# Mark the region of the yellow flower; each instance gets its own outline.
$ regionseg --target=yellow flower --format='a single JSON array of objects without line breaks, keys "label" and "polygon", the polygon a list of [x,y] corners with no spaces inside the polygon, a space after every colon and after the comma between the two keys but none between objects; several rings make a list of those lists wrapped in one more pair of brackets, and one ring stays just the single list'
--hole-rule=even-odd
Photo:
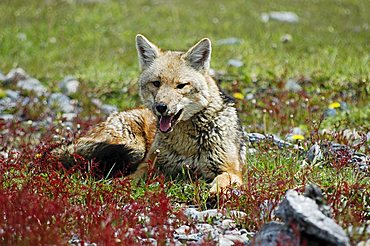
[{"label": "yellow flower", "polygon": [[334,102],[330,104],[329,103],[329,108],[332,109],[340,108],[341,106],[342,105],[338,102]]},{"label": "yellow flower", "polygon": [[35,158],[41,158],[42,156],[42,154],[41,153],[37,153],[35,156]]},{"label": "yellow flower", "polygon": [[234,98],[242,100],[244,99],[244,95],[241,93],[237,92],[233,94]]},{"label": "yellow flower", "polygon": [[292,139],[297,140],[304,140],[304,136],[303,135],[295,134],[297,135],[293,135],[292,138]]}]

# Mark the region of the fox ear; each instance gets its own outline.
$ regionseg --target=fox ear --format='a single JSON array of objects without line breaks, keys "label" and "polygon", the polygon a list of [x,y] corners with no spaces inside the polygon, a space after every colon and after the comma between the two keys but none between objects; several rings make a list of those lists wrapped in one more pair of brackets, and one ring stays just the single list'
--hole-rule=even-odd
[{"label": "fox ear", "polygon": [[208,38],[204,38],[191,48],[185,53],[185,59],[189,62],[190,66],[197,70],[202,70],[206,71],[208,70],[210,66],[211,52],[212,48],[211,47],[211,42]]},{"label": "fox ear", "polygon": [[149,41],[149,40],[139,33],[136,37],[136,48],[138,53],[139,63],[142,70],[143,70],[150,66],[153,62],[159,55],[160,53],[160,49]]}]

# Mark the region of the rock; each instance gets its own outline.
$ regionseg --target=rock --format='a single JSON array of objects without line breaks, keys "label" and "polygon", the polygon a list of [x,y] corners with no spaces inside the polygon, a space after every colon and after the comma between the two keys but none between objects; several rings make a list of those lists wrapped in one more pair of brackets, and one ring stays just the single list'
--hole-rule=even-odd
[{"label": "rock", "polygon": [[266,13],[262,13],[261,16],[262,21],[266,23],[270,21],[270,20],[274,20],[282,22],[292,23],[296,23],[300,20],[299,19],[298,15],[293,12],[281,11],[271,11],[273,12]]},{"label": "rock", "polygon": [[178,234],[185,234],[190,231],[190,227],[186,225],[183,225],[179,227],[180,228],[175,229],[175,233]]},{"label": "rock", "polygon": [[234,220],[230,219],[224,219],[221,223],[222,230],[223,229],[228,230],[236,228],[236,224]]},{"label": "rock", "polygon": [[347,104],[348,103],[342,102],[340,102],[340,109],[344,111],[348,111],[349,109],[349,108]]},{"label": "rock", "polygon": [[206,233],[211,231],[212,229],[213,231],[213,226],[209,224],[205,223],[199,223],[201,224],[197,224],[196,227],[197,230],[202,233]]},{"label": "rock", "polygon": [[336,116],[337,112],[335,109],[334,109],[328,108],[330,109],[326,109],[324,113],[324,116],[327,117],[332,117]]},{"label": "rock", "polygon": [[286,43],[291,42],[293,38],[292,35],[288,34],[285,34],[281,36],[280,40],[282,43]]},{"label": "rock", "polygon": [[228,65],[239,68],[240,66],[241,68],[244,64],[241,60],[237,59],[231,59],[228,61]]},{"label": "rock", "polygon": [[6,78],[4,74],[0,71],[0,82],[3,82],[5,79]]},{"label": "rock", "polygon": [[8,89],[7,91],[6,89],[6,96],[14,101],[18,101],[16,100],[20,99],[20,93],[17,91],[12,90]]},{"label": "rock", "polygon": [[370,165],[370,156],[357,152],[347,146],[336,143],[331,142],[327,144],[322,144],[320,145],[316,143],[309,149],[306,155],[306,161],[310,164],[314,165],[319,163],[325,160],[325,157],[330,156],[337,158],[341,156],[343,153],[347,153],[350,158],[347,162],[358,167],[359,169],[364,171],[368,169]]},{"label": "rock", "polygon": [[179,240],[180,241],[186,241],[184,242],[191,241],[199,241],[201,240],[201,236],[197,234],[191,234],[187,235],[182,234],[178,235],[175,235],[175,239]]},{"label": "rock", "polygon": [[342,133],[344,138],[348,141],[349,145],[351,145],[355,146],[361,144],[362,140],[362,137],[356,129],[345,129]]},{"label": "rock", "polygon": [[356,246],[370,246],[370,239],[365,240],[367,241],[362,241],[357,244]]},{"label": "rock", "polygon": [[199,212],[197,220],[200,221],[206,221],[208,219],[218,219],[222,218],[223,215],[216,209],[209,209],[211,210],[207,210]]},{"label": "rock", "polygon": [[231,240],[222,235],[220,235],[218,243],[218,245],[223,246],[233,246],[234,244],[235,243]]},{"label": "rock", "polygon": [[73,77],[71,76],[66,76],[59,84],[59,88],[61,89],[62,93],[69,96],[73,94],[77,93],[80,86],[80,82]]},{"label": "rock", "polygon": [[349,240],[344,231],[334,220],[328,217],[321,212],[316,202],[310,198],[300,195],[295,190],[288,190],[284,199],[274,214],[288,224],[296,223],[302,234],[306,235],[306,239],[310,241],[324,242],[329,245],[349,245]]},{"label": "rock", "polygon": [[17,38],[21,41],[26,41],[27,39],[27,34],[22,32],[18,32],[20,33],[17,33]]},{"label": "rock", "polygon": [[106,115],[110,115],[111,113],[118,112],[118,107],[114,105],[106,104],[102,104],[100,107],[101,111]]},{"label": "rock", "polygon": [[240,44],[244,41],[243,40],[235,37],[229,37],[231,38],[221,39],[216,41],[216,44],[219,45],[233,45]]},{"label": "rock", "polygon": [[70,98],[67,96],[61,93],[53,93],[49,96],[48,101],[49,107],[59,110],[64,113],[70,113],[74,112],[75,108],[75,107],[72,103]]},{"label": "rock", "polygon": [[245,241],[244,237],[243,237],[240,235],[231,234],[227,234],[222,236],[227,239],[228,239],[234,243],[246,243],[250,240]]},{"label": "rock", "polygon": [[297,80],[293,79],[288,79],[286,83],[285,84],[285,90],[293,92],[298,92],[302,91],[302,87],[298,84]]},{"label": "rock", "polygon": [[21,68],[15,68],[17,69],[12,69],[5,77],[3,81],[3,82],[5,85],[14,84],[21,80],[24,80],[30,78],[28,74]]},{"label": "rock", "polygon": [[196,220],[199,216],[199,212],[194,208],[188,207],[190,208],[186,208],[184,212],[184,215],[191,219]]},{"label": "rock", "polygon": [[231,217],[234,218],[242,218],[246,216],[247,214],[244,212],[235,210],[231,210],[230,213]]},{"label": "rock", "polygon": [[303,195],[315,201],[318,206],[320,211],[326,216],[330,218],[332,218],[332,215],[330,206],[326,205],[324,201],[323,195],[321,190],[317,185],[313,184],[308,184],[307,186],[306,184],[305,190]]},{"label": "rock", "polygon": [[295,237],[293,233],[291,231],[288,226],[283,223],[277,222],[270,222],[265,224],[264,224],[259,232],[255,235],[251,241],[251,245],[275,246],[282,245],[301,245]]},{"label": "rock", "polygon": [[266,138],[266,136],[262,134],[258,133],[246,133],[245,135],[247,136],[248,142],[252,143],[250,144],[259,143],[261,141],[265,140]]},{"label": "rock", "polygon": [[315,143],[315,144],[311,146],[306,155],[306,160],[311,164],[315,164],[320,161],[323,160],[324,157],[319,144]]},{"label": "rock", "polygon": [[95,246],[98,244],[94,243],[90,243],[80,239],[78,235],[75,234],[71,237],[73,238],[68,241],[69,246],[70,245],[74,245],[78,246],[76,245],[91,246]]},{"label": "rock", "polygon": [[30,92],[31,91],[35,93],[36,93],[37,96],[39,96],[43,95],[47,93],[47,89],[43,86],[39,80],[33,78],[29,78],[27,79],[23,79],[18,81],[16,86],[22,90]]},{"label": "rock", "polygon": [[15,101],[8,97],[6,97],[1,99],[0,100],[0,112],[8,111],[9,110],[14,110],[12,109],[16,108],[17,104]]},{"label": "rock", "polygon": [[6,121],[11,121],[16,117],[14,115],[10,114],[0,114],[0,119]]},{"label": "rock", "polygon": [[66,126],[70,126],[70,127],[74,125],[70,122],[73,121],[77,116],[77,114],[75,113],[64,113],[63,112],[62,117],[66,122],[65,123]]}]

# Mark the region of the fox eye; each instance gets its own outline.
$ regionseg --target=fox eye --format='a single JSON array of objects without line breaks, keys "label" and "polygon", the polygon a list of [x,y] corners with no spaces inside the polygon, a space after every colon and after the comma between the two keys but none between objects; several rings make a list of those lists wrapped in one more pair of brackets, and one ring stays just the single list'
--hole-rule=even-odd
[{"label": "fox eye", "polygon": [[155,87],[159,88],[157,87],[160,87],[160,81],[153,81],[151,82]]},{"label": "fox eye", "polygon": [[182,89],[183,88],[187,85],[189,85],[189,83],[184,83],[182,84],[178,84],[176,88],[178,89]]}]

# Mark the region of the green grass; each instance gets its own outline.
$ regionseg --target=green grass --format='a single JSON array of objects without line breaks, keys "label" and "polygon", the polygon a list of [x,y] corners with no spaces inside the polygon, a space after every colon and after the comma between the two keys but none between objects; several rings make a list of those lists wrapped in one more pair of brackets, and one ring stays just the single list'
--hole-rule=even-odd
[{"label": "green grass", "polygon": [[[228,58],[238,58],[244,61],[245,65],[237,74],[247,82],[252,74],[268,78],[284,75],[289,76],[305,75],[314,76],[324,80],[335,81],[369,79],[369,42],[370,38],[368,10],[370,6],[368,1],[257,1],[231,1],[227,2],[199,1],[101,1],[104,3],[82,3],[85,1],[39,1],[5,0],[0,3],[1,16],[0,49],[1,56],[0,67],[4,72],[15,66],[23,67],[30,73],[47,83],[51,80],[58,80],[67,74],[73,74],[91,82],[95,86],[104,86],[107,81],[129,81],[137,76],[137,61],[134,43],[134,37],[138,32],[146,35],[161,47],[172,49],[184,49],[206,35],[215,41],[222,38],[235,37],[243,39],[244,43],[238,46],[214,46],[212,66],[218,69],[226,69]],[[300,18],[298,24],[289,24],[272,21],[266,24],[260,20],[261,13],[275,10],[294,11]],[[279,42],[283,34],[292,34],[293,41],[286,44]],[[26,37],[23,41],[21,35]]]},{"label": "green grass", "polygon": [[[142,33],[148,36],[153,42],[166,49],[186,49],[203,37],[210,37],[214,42],[212,65],[216,70],[225,70],[233,78],[239,81],[239,87],[254,90],[263,87],[270,87],[279,81],[302,76],[311,78],[311,83],[304,85],[305,89],[314,95],[319,94],[328,98],[329,104],[340,92],[353,89],[360,93],[356,107],[366,108],[368,103],[370,68],[369,63],[370,45],[369,16],[366,10],[370,8],[369,1],[266,1],[229,1],[225,3],[209,1],[106,1],[95,3],[84,1],[35,1],[5,0],[0,2],[0,55],[0,68],[4,73],[15,67],[22,67],[29,73],[51,87],[55,87],[55,83],[70,74],[82,80],[104,100],[116,104],[123,109],[138,104],[135,81],[139,73],[134,38],[137,33]],[[294,11],[299,17],[299,23],[290,24],[273,21],[266,23],[261,22],[261,12],[278,11]],[[239,45],[228,45],[218,46],[216,40],[236,36],[244,41]],[[227,61],[232,58],[241,59],[245,64],[240,68],[228,67]],[[291,42],[283,43],[279,40],[283,34],[290,34],[293,38]],[[121,88],[129,88],[129,93],[122,93]],[[258,83],[251,82],[257,78]],[[230,84],[225,82],[224,87]]]}]

